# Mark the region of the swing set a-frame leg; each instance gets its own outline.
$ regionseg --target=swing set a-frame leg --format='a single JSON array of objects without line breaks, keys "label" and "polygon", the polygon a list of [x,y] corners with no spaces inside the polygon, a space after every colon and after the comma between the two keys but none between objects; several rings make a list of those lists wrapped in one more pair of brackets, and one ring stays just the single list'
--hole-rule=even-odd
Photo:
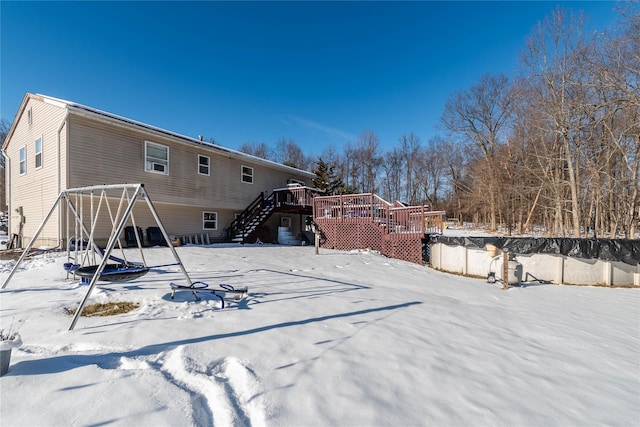
[{"label": "swing set a-frame leg", "polygon": [[118,226],[112,235],[106,248],[101,262],[94,274],[89,284],[89,288],[78,308],[70,325],[69,330],[73,330],[93,289],[101,274],[118,239],[118,237],[123,230],[137,200],[140,195],[144,197],[151,212],[166,241],[176,261],[184,275],[190,287],[192,282],[174,247],[170,243],[169,237],[164,227],[161,222],[158,214],[149,197],[143,184],[139,184],[126,209]]},{"label": "swing set a-frame leg", "polygon": [[[189,286],[192,286],[192,282],[186,270],[175,249],[172,245],[168,235],[160,220],[159,216],[143,184],[124,184],[102,185],[71,189],[61,191],[51,208],[39,226],[28,244],[0,288],[1,290],[5,288],[39,237],[44,227],[47,223],[55,210],[59,205],[61,199],[65,198],[72,211],[77,217],[78,213],[69,199],[69,193],[79,193],[96,190],[115,189],[134,189],[135,192],[128,205],[117,227],[112,233],[107,246],[102,256],[102,260],[92,277],[87,291],[79,306],[69,327],[69,330],[73,330],[81,314],[86,303],[90,296],[106,265],[111,253],[115,246],[119,236],[122,232],[128,219],[131,215],[135,204],[139,196],[144,197],[151,212],[166,241]],[[83,230],[87,232],[86,227],[82,224]]]}]

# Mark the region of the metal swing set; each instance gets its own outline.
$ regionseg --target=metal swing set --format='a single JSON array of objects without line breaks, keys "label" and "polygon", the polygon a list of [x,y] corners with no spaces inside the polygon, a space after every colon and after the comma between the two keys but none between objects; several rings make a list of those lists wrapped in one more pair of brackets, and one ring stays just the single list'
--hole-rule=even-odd
[{"label": "metal swing set", "polygon": [[[67,273],[80,276],[88,285],[88,289],[78,308],[70,325],[69,330],[74,328],[98,280],[116,282],[123,282],[135,279],[144,275],[152,268],[168,266],[178,266],[187,282],[188,286],[181,286],[171,283],[173,297],[174,289],[190,290],[198,300],[197,293],[204,291],[200,282],[192,282],[173,245],[168,244],[176,263],[151,267],[147,266],[142,249],[142,239],[138,232],[133,212],[134,207],[139,199],[144,199],[166,243],[171,241],[143,184],[113,184],[91,186],[64,190],[61,192],[2,285],[1,289],[5,288],[21,263],[29,254],[34,244],[50,218],[61,203],[66,202],[67,213],[66,218],[66,238],[68,262],[63,265]],[[136,244],[143,262],[129,262],[126,258],[119,238],[129,220],[133,226]],[[103,207],[105,205],[112,225],[111,231],[107,246],[103,249],[95,243],[95,233]],[[114,215],[107,198],[117,190],[122,190],[117,210]],[[223,288],[219,291],[234,292],[238,297],[246,297],[246,288],[239,290]],[[85,204],[84,199],[89,196],[89,221],[85,222]],[[223,294],[213,289],[205,290],[215,295],[224,303]],[[112,253],[117,244],[122,253],[122,258],[115,257]],[[100,194],[96,208],[94,200],[95,194]],[[97,263],[97,255],[102,259]],[[73,226],[69,223],[73,217]],[[72,227],[74,232],[71,237]]]}]

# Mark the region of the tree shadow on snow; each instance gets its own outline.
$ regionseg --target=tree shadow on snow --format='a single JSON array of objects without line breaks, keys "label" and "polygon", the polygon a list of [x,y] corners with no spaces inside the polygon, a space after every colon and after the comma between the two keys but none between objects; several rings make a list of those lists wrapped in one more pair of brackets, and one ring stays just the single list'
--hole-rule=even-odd
[{"label": "tree shadow on snow", "polygon": [[[248,285],[248,297],[240,301],[225,300],[225,306],[229,309],[251,309],[250,305],[276,302],[286,300],[314,298],[359,290],[370,289],[370,286],[290,271],[283,271],[267,269],[244,270],[241,274],[217,276],[207,272],[198,272],[189,276],[193,282],[203,282],[209,284],[211,288],[206,288],[198,295],[203,299],[216,299],[207,295],[207,289],[216,289],[223,291],[219,286],[226,285],[238,289]],[[166,301],[183,302],[191,302],[196,300],[189,288],[177,290],[172,300],[170,291],[161,298]]]},{"label": "tree shadow on snow", "polygon": [[371,313],[402,309],[421,304],[420,300],[404,303],[322,316],[287,322],[283,322],[245,330],[204,336],[146,346],[136,350],[85,355],[79,354],[58,355],[52,357],[33,360],[24,360],[12,365],[10,370],[6,375],[14,376],[23,375],[41,375],[59,373],[86,366],[95,365],[103,369],[117,369],[120,365],[121,358],[133,358],[141,356],[148,356],[168,351],[180,346],[200,343],[250,335],[276,329],[293,327],[326,321],[332,319],[359,316]]}]

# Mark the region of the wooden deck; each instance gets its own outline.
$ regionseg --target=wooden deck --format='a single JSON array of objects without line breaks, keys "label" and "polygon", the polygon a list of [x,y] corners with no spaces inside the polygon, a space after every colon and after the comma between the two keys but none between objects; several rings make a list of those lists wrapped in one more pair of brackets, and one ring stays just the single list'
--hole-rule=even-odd
[{"label": "wooden deck", "polygon": [[319,190],[304,186],[300,186],[296,187],[291,187],[281,188],[273,190],[274,199],[273,200],[275,211],[280,212],[290,212],[311,215],[313,214],[313,200],[315,196],[319,194]]},{"label": "wooden deck", "polygon": [[363,249],[368,248],[376,250],[387,256],[417,263],[422,263],[423,240],[430,234],[442,232],[443,219],[445,215],[445,211],[430,211],[427,206],[405,206],[397,202],[392,204],[372,193],[315,197],[313,201],[313,218],[322,235],[321,246],[341,250]]},{"label": "wooden deck", "polygon": [[274,212],[285,212],[303,215],[313,215],[313,220],[321,235],[321,246],[337,250],[371,249],[379,251],[386,256],[416,263],[423,263],[423,243],[429,234],[442,233],[444,211],[432,211],[426,206],[405,206],[398,202],[390,203],[372,193],[331,196],[320,196],[318,190],[303,186],[274,189],[270,195],[260,194],[242,214],[232,222],[230,229],[230,239],[239,242],[252,241],[259,227],[266,222]]}]

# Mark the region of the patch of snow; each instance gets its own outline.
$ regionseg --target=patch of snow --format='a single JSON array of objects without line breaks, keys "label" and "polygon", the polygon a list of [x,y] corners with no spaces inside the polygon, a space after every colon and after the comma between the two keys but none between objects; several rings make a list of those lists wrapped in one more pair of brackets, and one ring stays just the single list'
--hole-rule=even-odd
[{"label": "patch of snow", "polygon": [[[0,379],[0,412],[2,425],[21,426],[89,425],[140,426],[252,425],[321,426],[364,425],[639,425],[640,414],[640,289],[538,285],[504,291],[487,281],[437,272],[427,267],[383,257],[374,251],[334,251],[323,249],[315,256],[313,247],[227,244],[176,248],[193,281],[249,287],[249,296],[243,301],[228,300],[223,310],[217,298],[203,294],[198,302],[189,291],[177,291],[173,300],[169,283],[185,282],[178,268],[162,267],[128,283],[99,283],[87,302],[138,301],[140,309],[112,317],[81,317],[73,331],[67,330],[72,319],[64,310],[78,306],[88,287],[65,277],[62,254],[42,254],[25,262],[1,294],[0,327],[18,329],[24,344],[13,350],[9,372]],[[148,265],[162,265],[173,259],[168,248],[149,248],[144,250]],[[0,261],[0,280],[8,275],[10,261]],[[137,249],[126,250],[127,259],[135,261]]]}]

